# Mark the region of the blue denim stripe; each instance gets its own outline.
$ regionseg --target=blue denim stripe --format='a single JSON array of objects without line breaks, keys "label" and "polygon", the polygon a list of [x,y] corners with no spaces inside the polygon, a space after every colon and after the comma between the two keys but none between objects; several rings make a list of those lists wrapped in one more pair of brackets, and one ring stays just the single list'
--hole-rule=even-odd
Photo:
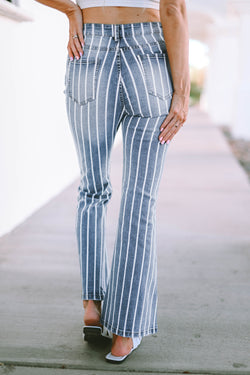
[{"label": "blue denim stripe", "polygon": [[[172,80],[162,28],[160,22],[147,22],[128,24],[84,24],[83,31],[85,40],[84,55],[79,59],[71,62],[68,57],[65,78],[66,107],[71,131],[76,149],[81,173],[81,180],[78,189],[76,220],[75,228],[77,239],[82,287],[81,299],[103,300],[101,322],[115,334],[132,337],[148,335],[157,332],[157,264],[156,241],[156,201],[168,144],[161,145],[158,140],[159,128],[169,111],[173,91]],[[112,195],[112,186],[109,173],[111,151],[117,131],[122,126],[123,155],[122,194],[112,262],[110,273],[108,267],[105,232],[107,205]]]}]

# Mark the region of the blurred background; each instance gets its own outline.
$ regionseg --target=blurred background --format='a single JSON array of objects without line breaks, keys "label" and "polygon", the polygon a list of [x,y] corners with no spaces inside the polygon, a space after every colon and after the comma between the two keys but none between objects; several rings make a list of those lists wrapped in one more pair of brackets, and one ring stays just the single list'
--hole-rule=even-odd
[{"label": "blurred background", "polygon": [[[40,4],[33,0],[0,0],[0,46],[1,50],[0,81],[0,170],[1,186],[0,205],[1,209],[0,224],[0,235],[7,233],[69,185],[78,177],[79,171],[73,142],[68,124],[65,106],[64,87],[64,78],[67,54],[68,30],[68,20],[64,14]],[[250,0],[187,0],[190,38],[190,70],[192,84],[190,106],[197,106],[203,111],[207,112],[214,123],[221,127],[229,141],[233,142],[237,150],[244,148],[245,155],[249,149],[250,133],[250,52]]]}]

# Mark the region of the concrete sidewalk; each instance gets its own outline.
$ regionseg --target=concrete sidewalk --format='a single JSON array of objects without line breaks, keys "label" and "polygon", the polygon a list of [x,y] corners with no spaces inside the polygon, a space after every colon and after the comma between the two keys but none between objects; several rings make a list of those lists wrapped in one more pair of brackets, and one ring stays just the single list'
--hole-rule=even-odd
[{"label": "concrete sidewalk", "polygon": [[[110,349],[109,343],[95,347],[83,341],[81,336],[83,316],[80,286],[80,276],[74,226],[78,180],[9,234],[0,239],[0,310],[1,316],[0,337],[0,374],[29,375],[75,375],[134,372],[134,374],[152,373],[179,374],[185,373],[198,374],[250,374],[250,186],[246,175],[232,154],[221,131],[209,121],[208,117],[196,109],[191,109],[188,122],[170,145],[162,178],[157,205],[157,228],[159,292],[158,322],[159,334],[144,338],[140,347],[121,366],[105,363],[104,356]],[[113,187],[113,196],[109,205],[107,221],[107,243],[111,258],[118,216],[122,168],[122,147],[120,143],[113,150],[111,164],[111,179]]]}]

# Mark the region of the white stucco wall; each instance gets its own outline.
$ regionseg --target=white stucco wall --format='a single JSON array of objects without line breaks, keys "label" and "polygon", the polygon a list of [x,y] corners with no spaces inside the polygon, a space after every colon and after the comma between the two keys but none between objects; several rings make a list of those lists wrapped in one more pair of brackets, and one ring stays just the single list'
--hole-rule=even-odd
[{"label": "white stucco wall", "polygon": [[234,114],[233,121],[233,126],[232,128],[234,136],[250,140],[250,113],[249,109],[250,101],[250,72],[249,68],[250,64],[250,51],[249,47],[250,43],[250,1],[248,1],[247,7],[245,6],[239,16],[239,54],[238,73],[239,77],[238,84],[238,90],[236,100],[236,110]]},{"label": "white stucco wall", "polygon": [[68,22],[67,18],[64,14],[40,4],[32,0],[19,1],[22,7],[28,9],[35,22],[15,22],[0,15],[0,47],[1,51],[0,70],[0,189],[0,235],[9,231],[60,191],[78,176],[78,166],[74,146],[67,119],[63,92],[64,86],[65,63],[67,54]]},{"label": "white stucco wall", "polygon": [[215,123],[225,125],[233,126],[234,122],[234,117],[236,110],[236,106],[238,90],[239,78],[238,64],[239,60],[239,47],[236,35],[224,35],[223,30],[215,29],[208,42],[209,50],[210,64],[208,67],[202,101],[202,108],[209,112],[210,117]]},{"label": "white stucco wall", "polygon": [[217,1],[195,0],[190,0],[189,10],[190,32],[192,38],[197,39],[207,44],[209,48],[209,57],[210,63],[207,70],[205,86],[201,100],[201,108],[209,112],[210,118],[219,125],[228,125],[231,129],[233,136],[237,138],[242,138],[250,140],[250,113],[248,109],[250,101],[250,50],[248,47],[250,43],[250,0],[221,0]]}]

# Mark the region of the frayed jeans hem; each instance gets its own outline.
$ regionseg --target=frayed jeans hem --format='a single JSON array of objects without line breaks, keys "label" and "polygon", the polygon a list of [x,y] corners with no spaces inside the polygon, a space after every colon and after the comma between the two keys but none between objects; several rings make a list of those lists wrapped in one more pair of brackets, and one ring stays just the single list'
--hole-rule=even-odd
[{"label": "frayed jeans hem", "polygon": [[81,296],[82,300],[95,300],[100,301],[104,300],[105,294],[103,293],[94,293],[96,294],[90,293],[82,293]]}]

